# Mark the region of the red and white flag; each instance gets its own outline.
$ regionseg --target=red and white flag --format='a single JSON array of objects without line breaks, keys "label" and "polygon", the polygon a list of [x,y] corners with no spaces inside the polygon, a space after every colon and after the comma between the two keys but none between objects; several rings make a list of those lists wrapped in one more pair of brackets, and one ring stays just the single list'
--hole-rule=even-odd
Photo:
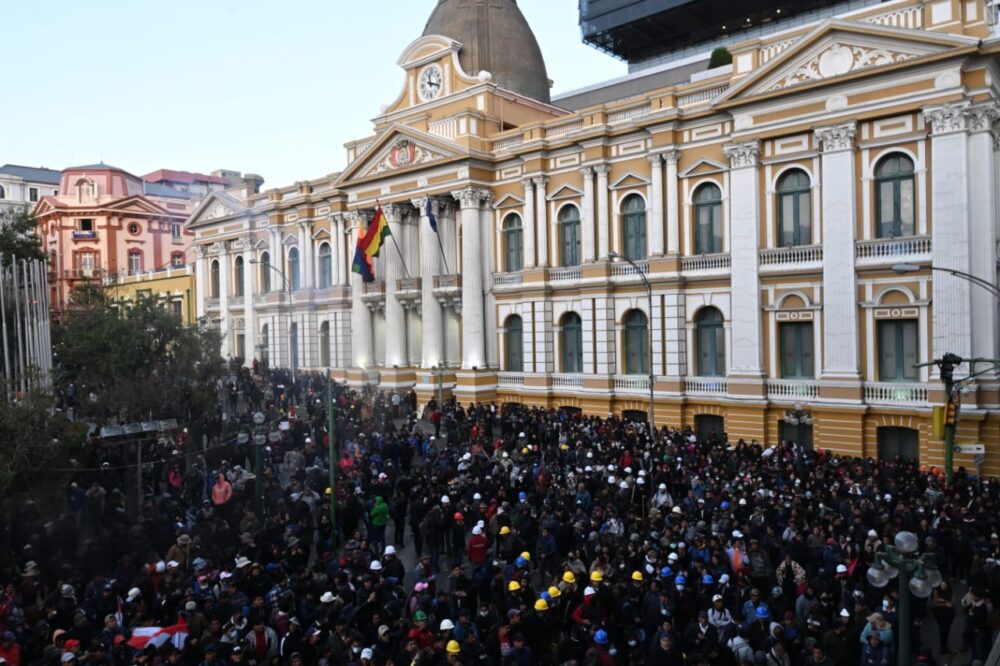
[{"label": "red and white flag", "polygon": [[131,638],[127,641],[128,645],[140,651],[150,644],[160,647],[168,642],[179,649],[183,648],[188,632],[188,627],[184,618],[179,616],[177,624],[166,627],[138,627],[133,630]]}]

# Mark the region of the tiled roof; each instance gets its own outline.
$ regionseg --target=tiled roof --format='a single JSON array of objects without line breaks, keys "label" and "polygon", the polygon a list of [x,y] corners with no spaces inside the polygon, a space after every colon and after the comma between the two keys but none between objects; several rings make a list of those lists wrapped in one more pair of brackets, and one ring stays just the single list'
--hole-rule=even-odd
[{"label": "tiled roof", "polygon": [[43,168],[6,164],[0,167],[0,174],[6,174],[22,178],[25,181],[46,183],[58,185],[61,178],[61,171]]}]

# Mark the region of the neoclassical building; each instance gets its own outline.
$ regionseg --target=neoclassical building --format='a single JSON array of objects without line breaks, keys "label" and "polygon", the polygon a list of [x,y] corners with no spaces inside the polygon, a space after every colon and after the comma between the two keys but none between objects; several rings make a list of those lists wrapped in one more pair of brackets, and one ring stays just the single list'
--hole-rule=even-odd
[{"label": "neoclassical building", "polygon": [[[910,455],[938,465],[944,454],[931,433],[931,407],[944,399],[934,368],[914,367],[950,352],[966,357],[997,357],[997,306],[990,293],[937,269],[965,271],[994,285],[997,281],[997,133],[1000,71],[983,0],[892,0],[731,45],[732,64],[686,76],[681,82],[578,108],[549,99],[549,83],[537,43],[513,0],[439,1],[424,32],[400,56],[403,90],[375,119],[372,135],[348,144],[344,171],[244,198],[211,193],[186,222],[195,237],[198,313],[220,326],[229,356],[268,358],[271,365],[323,371],[350,382],[416,390],[426,400],[439,388],[465,401],[493,399],[644,417],[652,378],[656,421],[771,443],[790,437],[839,451],[873,456]],[[987,444],[986,472],[998,473],[998,377],[985,373],[963,394],[958,442]],[[394,236],[375,263],[376,282],[365,284],[350,269],[356,238],[381,203]],[[426,215],[428,198],[440,232],[435,234]],[[959,454],[955,464],[974,465],[973,457]]]}]

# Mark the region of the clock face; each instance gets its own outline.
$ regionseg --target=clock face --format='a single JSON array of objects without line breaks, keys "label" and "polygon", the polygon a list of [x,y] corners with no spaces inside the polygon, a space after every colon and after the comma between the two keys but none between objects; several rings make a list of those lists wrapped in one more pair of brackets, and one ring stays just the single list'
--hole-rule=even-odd
[{"label": "clock face", "polygon": [[422,100],[427,101],[437,98],[441,94],[443,78],[441,70],[437,65],[432,65],[423,70],[420,76],[419,83],[419,93]]}]

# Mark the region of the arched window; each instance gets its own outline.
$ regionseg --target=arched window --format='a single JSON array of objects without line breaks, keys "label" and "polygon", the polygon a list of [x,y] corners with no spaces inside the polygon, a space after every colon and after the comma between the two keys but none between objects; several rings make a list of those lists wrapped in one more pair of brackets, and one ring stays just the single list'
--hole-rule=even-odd
[{"label": "arched window", "polygon": [[265,251],[260,256],[259,265],[260,263],[260,277],[261,293],[269,293],[271,290],[271,270],[269,253]]},{"label": "arched window", "polygon": [[328,368],[330,365],[330,329],[329,322],[323,322],[320,327],[319,343],[320,345],[320,363],[321,367]]},{"label": "arched window", "polygon": [[721,253],[723,249],[722,197],[720,188],[716,185],[711,183],[707,183],[700,186],[695,193],[694,206],[695,217],[694,254],[710,254]]},{"label": "arched window", "polygon": [[522,236],[523,232],[521,216],[514,214],[510,214],[504,219],[503,226],[503,236],[505,252],[505,261],[504,268],[506,272],[513,272],[520,271],[523,266],[523,240]]},{"label": "arched window", "polygon": [[562,372],[569,373],[579,373],[583,371],[583,355],[582,322],[580,317],[577,313],[569,312],[562,317],[561,326]]},{"label": "arched window", "polygon": [[332,258],[330,245],[324,242],[320,245],[318,253],[319,261],[319,284],[320,288],[329,288],[332,283]]},{"label": "arched window", "polygon": [[625,343],[624,356],[626,374],[649,374],[649,362],[648,321],[646,316],[641,310],[631,310],[624,316],[624,339]]},{"label": "arched window", "polygon": [[210,269],[210,298],[220,298],[220,268],[218,260],[213,260]]},{"label": "arched window", "polygon": [[622,217],[622,231],[624,250],[624,256],[635,261],[647,259],[646,234],[646,214],[644,200],[639,196],[634,194],[629,196],[623,201],[621,209]]},{"label": "arched window", "polygon": [[580,216],[579,209],[573,205],[567,205],[561,209],[558,215],[561,259],[562,266],[576,266],[580,264]]},{"label": "arched window", "polygon": [[811,196],[809,176],[802,169],[794,169],[783,174],[777,183],[779,242],[780,247],[807,245],[812,244],[811,221]]},{"label": "arched window", "polygon": [[127,257],[128,265],[128,270],[130,274],[134,274],[141,273],[143,269],[143,255],[142,250],[136,249],[132,249],[128,251]]},{"label": "arched window", "polygon": [[176,251],[171,254],[171,268],[182,268],[185,264],[185,256],[183,252],[179,251]]},{"label": "arched window", "polygon": [[726,372],[725,349],[725,339],[722,314],[715,308],[709,307],[701,310],[696,316],[697,370],[698,376],[724,376]]},{"label": "arched window", "polygon": [[521,316],[513,315],[506,320],[505,329],[506,370],[514,372],[523,372],[523,329]]},{"label": "arched window", "polygon": [[888,238],[913,235],[915,213],[914,165],[911,159],[903,154],[893,153],[881,159],[876,168],[875,174],[877,222],[877,237]]},{"label": "arched window", "polygon": [[299,275],[299,253],[298,249],[293,247],[288,251],[288,273],[286,277],[289,281],[291,286],[291,290],[295,291],[299,289],[300,282]]},{"label": "arched window", "polygon": [[233,294],[238,297],[244,296],[244,261],[242,256],[237,256],[234,262],[234,277]]}]

